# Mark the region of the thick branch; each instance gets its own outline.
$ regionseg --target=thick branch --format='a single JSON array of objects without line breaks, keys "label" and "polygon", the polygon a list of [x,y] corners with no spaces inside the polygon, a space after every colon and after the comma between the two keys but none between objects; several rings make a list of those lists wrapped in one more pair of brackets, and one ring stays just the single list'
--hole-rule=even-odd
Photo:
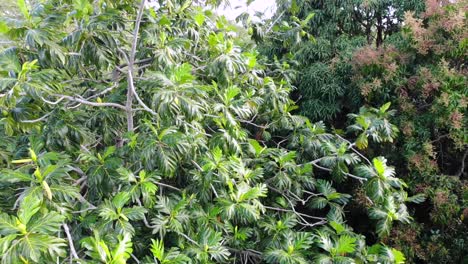
[{"label": "thick branch", "polygon": [[136,91],[134,84],[133,71],[132,72],[133,64],[131,67],[130,60],[127,56],[123,51],[121,51],[124,56],[129,63],[128,78],[128,90],[129,88],[132,93],[132,96],[134,96],[139,104],[143,107],[144,110],[152,114],[153,115],[158,115],[152,109],[147,106],[139,96]]},{"label": "thick branch", "polygon": [[133,34],[133,38],[132,45],[128,62],[128,76],[127,99],[125,109],[127,116],[127,131],[134,131],[133,117],[133,113],[132,108],[134,92],[133,91],[134,88],[133,83],[133,78],[132,74],[134,69],[134,64],[137,45],[138,39],[139,30],[146,1],[142,0],[138,11]]}]

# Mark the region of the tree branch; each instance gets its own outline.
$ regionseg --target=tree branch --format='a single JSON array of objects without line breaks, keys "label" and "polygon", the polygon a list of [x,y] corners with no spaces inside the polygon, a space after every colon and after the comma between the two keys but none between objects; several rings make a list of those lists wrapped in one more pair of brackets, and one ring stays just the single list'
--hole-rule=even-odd
[{"label": "tree branch", "polygon": [[309,218],[314,219],[321,220],[321,221],[313,224],[309,224],[306,226],[314,226],[325,223],[326,219],[326,218],[312,216],[305,214],[293,211],[293,210],[281,208],[268,206],[263,206],[267,209],[282,212],[286,212],[293,213],[300,216]]},{"label": "tree branch", "polygon": [[138,11],[133,34],[133,39],[129,57],[128,60],[128,76],[127,99],[125,109],[127,116],[127,131],[134,131],[132,104],[133,104],[133,97],[136,92],[134,92],[133,78],[132,73],[133,75],[135,57],[138,39],[139,30],[146,1],[142,0]]},{"label": "tree branch", "polygon": [[182,190],[176,187],[166,184],[156,181],[153,181],[153,183],[154,183],[161,186],[165,187],[181,192]]},{"label": "tree branch", "polygon": [[263,35],[267,35],[272,29],[275,24],[279,21],[286,11],[286,10],[287,9],[283,10],[281,14],[277,17],[265,32],[265,34]]},{"label": "tree branch", "polygon": [[98,97],[107,93],[111,91],[119,85],[117,83],[113,85],[98,93],[87,98],[85,99],[89,101],[91,99]]},{"label": "tree branch", "polygon": [[[327,172],[331,172],[334,170],[324,167],[323,167],[317,164],[320,160],[319,158],[318,160],[317,160],[310,162],[313,166],[322,170],[329,171]],[[360,177],[349,173],[343,172],[345,175],[358,180],[361,182],[363,181],[367,181],[367,179],[365,178]]]},{"label": "tree branch", "polygon": [[456,175],[456,176],[460,178],[465,172],[465,162],[466,158],[468,155],[468,147],[465,151],[463,156],[462,157],[460,170],[459,171]]},{"label": "tree branch", "polygon": [[79,259],[79,258],[76,251],[73,243],[73,239],[70,233],[70,232],[69,228],[67,224],[64,224],[62,225],[67,237],[69,244],[71,254],[74,259]]},{"label": "tree branch", "polygon": [[72,101],[87,105],[98,107],[111,107],[118,108],[122,110],[126,110],[125,106],[115,103],[100,103],[88,101],[87,100],[66,95],[58,94],[52,94],[52,96],[59,97],[59,98],[56,102],[52,102],[48,101],[43,98],[41,98],[43,101],[49,104],[55,105],[59,103],[61,101],[65,99],[69,101]]},{"label": "tree branch", "polygon": [[157,115],[157,113],[147,106],[139,96],[136,91],[134,84],[133,71],[133,66],[130,62],[130,60],[125,53],[121,49],[121,52],[129,63],[128,75],[128,88],[132,93],[132,97],[134,96],[139,104],[143,107],[144,110],[152,114],[153,115]]},{"label": "tree branch", "polygon": [[363,159],[370,165],[372,165],[372,164],[368,158],[364,156],[364,155],[354,148],[355,143],[352,143],[348,140],[344,138],[337,134],[336,135],[336,136],[345,142],[349,144],[348,149],[350,149],[358,155]]},{"label": "tree branch", "polygon": [[37,119],[31,120],[21,120],[18,122],[25,123],[35,123],[40,122],[44,120],[54,112],[52,111],[48,113],[41,117]]}]

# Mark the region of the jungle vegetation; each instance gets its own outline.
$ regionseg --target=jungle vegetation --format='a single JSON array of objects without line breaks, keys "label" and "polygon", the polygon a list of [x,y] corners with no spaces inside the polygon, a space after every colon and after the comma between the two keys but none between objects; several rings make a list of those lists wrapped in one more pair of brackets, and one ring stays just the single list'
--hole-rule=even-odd
[{"label": "jungle vegetation", "polygon": [[258,22],[247,13],[230,22],[214,10],[228,2],[221,0],[18,0],[1,5],[0,37],[0,263],[175,263],[269,263],[273,264],[328,263],[462,263],[468,261],[468,187],[465,162],[467,154],[466,111],[467,1],[352,0],[332,1],[278,0],[276,15]]}]

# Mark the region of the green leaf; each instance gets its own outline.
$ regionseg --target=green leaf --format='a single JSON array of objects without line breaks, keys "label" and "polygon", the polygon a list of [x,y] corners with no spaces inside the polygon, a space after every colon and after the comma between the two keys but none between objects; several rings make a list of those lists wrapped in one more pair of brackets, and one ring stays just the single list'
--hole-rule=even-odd
[{"label": "green leaf", "polygon": [[25,196],[22,201],[20,207],[18,211],[18,217],[22,224],[27,225],[33,215],[34,215],[38,212],[40,208],[42,203],[42,199],[41,199],[36,195],[36,191]]},{"label": "green leaf", "polygon": [[407,201],[410,202],[418,204],[424,202],[426,198],[424,194],[420,193],[421,194],[417,194],[413,196],[407,198]]},{"label": "green leaf", "polygon": [[164,243],[162,242],[164,241],[151,239],[152,243],[151,247],[151,251],[154,257],[160,261],[163,261],[164,259]]},{"label": "green leaf", "polygon": [[379,176],[383,176],[386,168],[385,164],[383,160],[379,158],[375,158],[372,160],[375,169]]},{"label": "green leaf", "polygon": [[17,218],[13,216],[11,216],[5,213],[1,213],[3,214],[0,214],[0,234],[4,236],[17,233],[17,232],[21,231],[17,224]]},{"label": "green leaf", "polygon": [[346,230],[346,228],[341,224],[335,221],[331,221],[329,224],[331,225],[338,235],[339,234],[340,234]]},{"label": "green leaf", "polygon": [[379,110],[380,110],[380,114],[381,112],[382,114],[386,112],[390,107],[391,106],[391,102],[387,102],[387,103],[381,106]]},{"label": "green leaf", "polygon": [[171,21],[166,17],[168,16],[162,15],[159,21],[159,25],[163,26],[167,26],[171,24]]},{"label": "green leaf", "polygon": [[254,139],[249,139],[249,143],[250,145],[254,150],[257,157],[266,149],[266,147],[262,147],[258,141]]},{"label": "green leaf", "polygon": [[368,138],[365,132],[364,132],[360,134],[356,140],[356,146],[361,150],[366,149],[368,146]]},{"label": "green leaf", "polygon": [[198,26],[202,26],[206,18],[203,12],[202,13],[201,11],[197,13],[194,17],[194,19],[196,23]]},{"label": "green leaf", "polygon": [[279,161],[281,165],[283,165],[288,162],[293,161],[296,157],[296,153],[295,151],[291,151],[281,156]]},{"label": "green leaf", "polygon": [[353,237],[351,237],[347,235],[343,235],[341,236],[340,236],[337,242],[336,249],[337,253],[341,255],[343,255],[347,253],[352,253],[354,252],[356,248],[356,244],[355,243],[357,239]]},{"label": "green leaf", "polygon": [[312,199],[310,204],[311,208],[317,209],[321,209],[325,208],[328,203],[328,200],[326,198],[322,197],[318,197],[313,199]]},{"label": "green leaf", "polygon": [[0,34],[4,34],[8,32],[10,30],[6,22],[2,21],[0,21]]},{"label": "green leaf", "polygon": [[311,19],[315,16],[315,13],[309,13],[305,19],[303,20],[301,24],[303,27],[307,25]]},{"label": "green leaf", "polygon": [[0,181],[5,182],[11,183],[24,182],[29,182],[33,181],[33,179],[30,174],[26,174],[19,171],[15,171],[6,169],[0,171]]},{"label": "green leaf", "polygon": [[134,220],[132,221],[138,220],[142,220],[144,217],[145,213],[147,213],[147,209],[143,207],[139,206],[135,206],[131,208],[123,208],[122,210],[122,214],[126,216],[129,220]]},{"label": "green leaf", "polygon": [[17,0],[17,4],[21,12],[26,19],[30,19],[30,16],[27,4],[26,4],[25,0]]},{"label": "green leaf", "polygon": [[125,264],[127,263],[127,259],[129,259],[131,254],[133,251],[132,247],[133,245],[132,243],[130,234],[126,233],[123,237],[119,238],[118,244],[117,244],[116,248],[112,250],[112,258],[113,260],[109,263],[114,264]]},{"label": "green leaf", "polygon": [[117,208],[123,208],[125,204],[129,201],[130,197],[130,195],[126,192],[121,192],[117,194],[116,194],[112,200],[112,204]]},{"label": "green leaf", "polygon": [[393,248],[391,249],[393,250],[391,250],[393,254],[394,262],[394,264],[401,264],[405,263],[406,259],[403,253],[400,251]]},{"label": "green leaf", "polygon": [[28,231],[33,232],[47,234],[54,234],[58,232],[60,228],[60,226],[66,218],[64,216],[59,214],[56,212],[50,212],[46,214],[37,219],[38,220],[31,221],[28,226]]}]

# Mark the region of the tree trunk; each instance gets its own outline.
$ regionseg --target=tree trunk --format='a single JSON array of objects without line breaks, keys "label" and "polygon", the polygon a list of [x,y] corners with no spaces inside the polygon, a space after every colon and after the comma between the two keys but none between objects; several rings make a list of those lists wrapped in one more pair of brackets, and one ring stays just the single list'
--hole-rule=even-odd
[{"label": "tree trunk", "polygon": [[376,16],[377,20],[377,31],[376,42],[376,46],[377,48],[380,47],[383,42],[383,25],[382,16],[380,12],[377,12]]}]

